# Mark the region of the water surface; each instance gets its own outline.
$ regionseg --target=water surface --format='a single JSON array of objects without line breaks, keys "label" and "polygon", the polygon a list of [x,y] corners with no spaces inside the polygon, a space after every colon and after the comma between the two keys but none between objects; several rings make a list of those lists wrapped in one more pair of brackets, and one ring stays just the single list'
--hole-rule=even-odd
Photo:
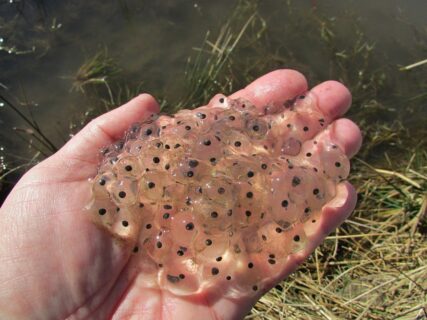
[{"label": "water surface", "polygon": [[[223,0],[219,1],[138,1],[134,0],[108,1],[52,1],[23,0],[19,1],[4,1],[0,6],[0,34],[2,49],[0,53],[0,81],[3,93],[15,103],[26,101],[30,104],[35,118],[46,135],[59,148],[69,137],[71,125],[77,125],[100,112],[96,94],[72,90],[74,76],[81,65],[99,51],[106,50],[121,69],[120,84],[152,93],[172,105],[177,103],[186,95],[185,74],[189,56],[195,57],[195,48],[201,48],[208,31],[210,40],[214,41],[238,4],[248,19],[252,1],[244,2]],[[234,57],[236,85],[243,85],[244,79],[250,79],[278,67],[294,67],[306,72],[311,84],[334,77],[354,86],[360,62],[355,61],[355,70],[350,70],[352,62],[342,60],[350,74],[345,75],[331,65],[331,61],[340,60],[339,54],[349,54],[348,49],[357,47],[356,28],[360,28],[364,39],[376,48],[371,52],[378,64],[368,68],[377,82],[383,69],[392,79],[390,83],[403,80],[390,94],[399,99],[391,108],[404,108],[402,101],[423,93],[411,76],[398,71],[399,67],[427,58],[425,13],[427,9],[427,2],[421,0],[341,1],[261,1],[256,10],[258,22],[266,25],[259,43],[243,44],[239,56]],[[36,152],[14,132],[13,127],[26,128],[25,123],[6,106],[0,108],[0,144],[9,167],[22,163]],[[331,45],[331,51],[326,51],[321,38],[322,18],[335,26],[334,35],[337,42]],[[319,30],[313,30],[311,20],[319,18]],[[426,75],[426,66],[416,69],[417,74]],[[422,127],[424,116],[415,116],[417,124]],[[362,104],[364,90],[354,100]],[[369,94],[373,97],[373,85],[367,83]],[[247,32],[257,30],[256,25]],[[388,121],[394,121],[394,113]],[[16,154],[24,159],[16,159]]]}]

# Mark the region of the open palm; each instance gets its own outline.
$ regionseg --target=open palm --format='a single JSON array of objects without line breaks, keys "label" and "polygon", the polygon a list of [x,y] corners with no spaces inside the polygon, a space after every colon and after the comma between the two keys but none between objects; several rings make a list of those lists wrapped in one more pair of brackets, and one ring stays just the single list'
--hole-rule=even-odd
[{"label": "open palm", "polygon": [[[132,123],[140,121],[152,113],[158,112],[159,106],[150,95],[142,94],[124,105],[94,120],[66,144],[61,150],[26,173],[12,191],[0,210],[0,319],[7,319],[140,319],[231,319],[244,317],[258,298],[224,298],[221,292],[207,292],[189,297],[177,297],[166,290],[144,288],[139,285],[138,274],[132,266],[132,249],[115,241],[91,222],[84,208],[91,197],[88,180],[96,175],[98,162],[98,150],[121,137],[123,133]],[[312,89],[328,122],[332,123],[322,134],[327,135],[346,152],[349,157],[357,152],[361,143],[360,133],[356,125],[346,119],[335,120],[343,115],[350,105],[351,97],[347,89],[337,82],[328,81]],[[338,196],[324,207],[316,232],[312,235],[307,249],[289,256],[284,268],[277,274],[267,275],[272,286],[285,277],[297,267],[323,239],[326,235],[344,220],[353,210],[356,200],[354,189],[346,182],[338,186]],[[232,97],[244,97],[259,107],[277,101],[285,101],[307,91],[307,84],[303,75],[291,70],[278,70],[261,77],[244,89],[234,93]]]}]

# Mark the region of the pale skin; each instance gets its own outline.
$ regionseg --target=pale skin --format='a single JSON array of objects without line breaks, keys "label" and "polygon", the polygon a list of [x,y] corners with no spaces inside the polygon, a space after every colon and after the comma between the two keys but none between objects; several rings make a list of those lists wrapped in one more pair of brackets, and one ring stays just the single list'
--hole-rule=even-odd
[{"label": "pale skin", "polygon": [[[159,106],[153,97],[147,94],[141,94],[124,105],[93,120],[55,154],[34,167],[23,176],[5,201],[0,211],[0,319],[219,319],[241,319],[248,313],[262,293],[254,298],[227,299],[217,293],[204,292],[192,297],[179,297],[161,289],[144,289],[137,285],[137,274],[130,268],[132,260],[132,248],[115,240],[91,222],[83,206],[91,199],[88,179],[94,177],[97,171],[99,149],[120,138],[131,124],[159,111]],[[318,105],[330,126],[320,134],[317,139],[329,138],[350,157],[354,156],[360,148],[362,138],[358,127],[351,121],[342,117],[351,105],[351,95],[343,85],[334,81],[327,81],[310,89],[318,98]],[[278,274],[268,275],[270,288],[294,271],[328,235],[349,216],[356,204],[356,192],[348,182],[338,185],[337,196],[323,208],[317,229],[310,237],[309,245],[302,251],[289,256],[283,270]],[[242,97],[261,107],[269,103],[284,101],[306,92],[309,88],[303,75],[295,71],[282,69],[274,71],[256,80],[245,88],[233,94],[232,98]]]}]

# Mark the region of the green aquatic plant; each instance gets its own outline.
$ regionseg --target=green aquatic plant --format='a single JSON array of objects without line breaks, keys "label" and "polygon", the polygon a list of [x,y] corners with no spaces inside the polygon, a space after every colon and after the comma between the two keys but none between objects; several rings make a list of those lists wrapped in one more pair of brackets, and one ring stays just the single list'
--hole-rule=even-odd
[{"label": "green aquatic plant", "polygon": [[42,154],[46,156],[55,152],[59,149],[54,143],[45,133],[34,116],[32,109],[33,107],[27,99],[20,103],[19,107],[9,98],[4,93],[0,93],[0,102],[11,110],[15,114],[25,123],[26,127],[13,127],[14,130],[20,138],[27,142],[29,146],[37,151]]},{"label": "green aquatic plant", "polygon": [[236,51],[243,46],[247,46],[256,41],[261,37],[265,30],[265,23],[258,13],[256,3],[252,1],[240,1],[229,17],[221,28],[215,40],[211,40],[211,34],[208,32],[200,48],[195,48],[195,54],[189,57],[185,74],[185,78],[187,87],[187,95],[175,106],[175,111],[184,107],[194,107],[206,103],[209,98],[217,92],[232,92],[236,83],[235,78],[232,73],[232,66],[237,55]]},{"label": "green aquatic plant", "polygon": [[32,55],[39,58],[47,54],[55,42],[58,31],[62,28],[62,23],[54,16],[49,15],[47,11],[45,1],[41,0],[24,0],[16,1],[11,0],[0,2],[0,53],[6,54],[12,56]]},{"label": "green aquatic plant", "polygon": [[113,78],[119,74],[121,70],[113,58],[109,56],[107,49],[102,49],[93,56],[87,59],[79,68],[73,78],[72,90],[81,91],[79,92],[85,93],[88,88],[95,88],[100,85],[107,89],[111,101],[114,101],[113,94],[109,83]]}]

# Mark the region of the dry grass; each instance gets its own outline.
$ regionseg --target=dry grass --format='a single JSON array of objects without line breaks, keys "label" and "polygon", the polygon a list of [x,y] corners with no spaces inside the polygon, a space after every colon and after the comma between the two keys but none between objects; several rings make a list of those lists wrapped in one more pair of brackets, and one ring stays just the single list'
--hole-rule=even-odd
[{"label": "dry grass", "polygon": [[247,319],[424,319],[427,306],[426,298],[427,290],[427,245],[426,241],[427,225],[427,152],[419,151],[407,159],[396,164],[396,170],[373,168],[357,158],[352,181],[358,188],[359,200],[356,210],[346,222],[318,248],[306,263],[296,272],[262,298],[254,308]]},{"label": "dry grass", "polygon": [[[386,58],[364,34],[360,26],[355,23],[352,35],[345,34],[355,42],[344,41],[338,36],[339,28],[334,19],[326,19],[313,12],[305,13],[303,22],[302,13],[294,10],[288,10],[289,15],[283,17],[287,28],[280,33],[283,38],[291,41],[295,35],[295,30],[304,29],[329,61],[329,73],[308,71],[309,76],[318,81],[328,78],[341,79],[353,92],[355,107],[349,116],[360,124],[364,133],[365,143],[358,157],[354,160],[351,181],[357,187],[359,198],[356,210],[349,219],[328,238],[297,271],[265,295],[252,310],[246,319],[427,319],[427,133],[425,127],[416,119],[426,114],[423,108],[426,102],[425,88],[427,83],[424,72],[414,73],[408,78],[402,78],[398,66],[386,65]],[[257,14],[257,7],[253,1],[243,1],[236,10],[241,14],[238,20],[233,14],[233,22],[240,21],[240,25],[234,26],[234,33],[227,29],[228,34],[235,36],[241,43],[233,43],[232,50],[226,61],[221,60],[224,49],[210,52],[211,56],[205,62],[204,70],[210,70],[213,61],[220,61],[228,67],[221,77],[213,76],[215,89],[209,87],[203,94],[220,89],[230,92],[259,75],[262,71],[279,65],[294,66],[300,70],[310,69],[310,63],[289,48],[282,49],[276,45],[263,17]],[[252,29],[245,33],[240,32],[251,23]],[[422,64],[418,64],[403,69],[421,68]],[[424,42],[427,36],[425,31],[421,37]],[[193,96],[193,104],[201,102]],[[224,29],[218,39],[223,40]],[[197,96],[205,98],[202,93]]]}]

